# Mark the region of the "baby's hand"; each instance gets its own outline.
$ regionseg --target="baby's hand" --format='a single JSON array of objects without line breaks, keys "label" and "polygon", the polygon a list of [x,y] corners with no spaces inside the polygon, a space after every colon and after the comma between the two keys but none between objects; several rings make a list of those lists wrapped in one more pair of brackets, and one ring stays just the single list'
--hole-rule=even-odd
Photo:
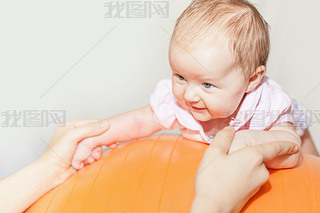
[{"label": "baby's hand", "polygon": [[228,154],[230,154],[236,151],[253,145],[252,142],[251,138],[246,134],[242,134],[244,133],[243,131],[239,131],[238,133],[237,131],[233,138],[230,148],[228,152]]},{"label": "baby's hand", "polygon": [[[272,169],[277,169],[290,168],[294,167],[298,164],[299,164],[301,160],[300,155],[301,154],[300,150],[300,146],[298,144],[299,150],[299,151],[294,154],[277,156],[278,157],[267,162],[265,162],[266,167]],[[230,154],[238,150],[242,149],[246,147],[257,145],[258,144],[267,143],[269,142],[265,142],[257,140],[254,143],[252,138],[248,132],[244,130],[245,131],[238,131],[234,136],[230,149],[229,148],[228,154]],[[263,132],[266,133],[268,132]]]},{"label": "baby's hand", "polygon": [[[103,141],[103,135],[99,135],[101,136],[98,136],[87,138],[83,140],[78,144],[77,149],[72,160],[72,167],[77,170],[88,164],[91,164],[97,160],[101,158],[103,150],[102,149],[100,145],[104,144]],[[117,147],[116,143],[113,143],[108,145],[108,147],[113,149],[113,148]]]}]

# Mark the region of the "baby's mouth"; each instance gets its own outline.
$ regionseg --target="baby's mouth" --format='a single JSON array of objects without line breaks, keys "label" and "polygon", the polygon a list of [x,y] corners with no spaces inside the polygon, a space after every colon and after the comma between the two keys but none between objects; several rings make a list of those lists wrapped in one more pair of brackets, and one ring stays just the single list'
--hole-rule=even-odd
[{"label": "baby's mouth", "polygon": [[207,108],[201,108],[193,106],[190,106],[190,109],[193,111],[202,111],[206,109]]}]

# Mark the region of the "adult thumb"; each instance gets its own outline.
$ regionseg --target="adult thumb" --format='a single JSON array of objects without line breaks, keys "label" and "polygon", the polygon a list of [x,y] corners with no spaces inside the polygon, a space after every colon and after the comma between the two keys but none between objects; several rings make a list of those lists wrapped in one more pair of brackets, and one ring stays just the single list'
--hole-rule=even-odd
[{"label": "adult thumb", "polygon": [[110,124],[107,120],[103,120],[99,122],[94,122],[90,123],[71,129],[66,132],[64,138],[77,144],[78,143],[82,140],[86,138],[95,136],[100,135],[107,131],[109,129],[110,125]]},{"label": "adult thumb", "polygon": [[234,128],[230,126],[226,126],[228,127],[225,127],[220,131],[217,133],[213,140],[208,148],[209,149],[218,149],[222,152],[226,154],[229,149],[231,145],[235,132]]}]

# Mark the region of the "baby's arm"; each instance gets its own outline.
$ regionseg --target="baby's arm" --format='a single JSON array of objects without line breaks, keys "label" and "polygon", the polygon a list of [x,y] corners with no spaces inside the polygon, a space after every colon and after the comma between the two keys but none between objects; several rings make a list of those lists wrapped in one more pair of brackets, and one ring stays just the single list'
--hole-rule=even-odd
[{"label": "baby's arm", "polygon": [[319,154],[314,144],[314,142],[310,134],[308,129],[306,129],[304,133],[301,137],[302,143],[301,152],[305,154],[309,154],[317,156],[319,156]]},{"label": "baby's arm", "polygon": [[280,156],[266,163],[266,167],[273,169],[290,168],[296,166],[300,160],[301,140],[295,131],[291,123],[282,123],[273,127],[269,131],[255,130],[246,130],[238,131],[235,135],[234,140],[229,152],[230,153],[239,149],[257,144],[261,144],[266,142],[279,141],[288,141],[297,144],[299,148],[299,152],[292,155],[286,155]]},{"label": "baby's arm", "polygon": [[154,118],[150,105],[146,105],[148,106],[117,115],[107,119],[110,123],[110,128],[103,134],[99,136],[93,137],[88,138],[79,143],[78,147],[75,154],[72,162],[72,166],[76,169],[80,169],[83,165],[84,161],[90,157],[99,158],[99,156],[90,156],[95,148],[102,145],[108,145],[112,144],[116,142],[125,142],[139,138],[145,137],[149,136],[158,131],[160,131],[160,128],[157,124]]}]

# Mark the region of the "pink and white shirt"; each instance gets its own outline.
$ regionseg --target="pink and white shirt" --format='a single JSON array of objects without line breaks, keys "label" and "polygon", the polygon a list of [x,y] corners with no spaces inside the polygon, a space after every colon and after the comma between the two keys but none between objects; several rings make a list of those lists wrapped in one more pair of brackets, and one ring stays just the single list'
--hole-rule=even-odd
[{"label": "pink and white shirt", "polygon": [[[236,131],[247,129],[254,130],[268,130],[275,125],[284,122],[290,122],[294,124],[297,134],[301,136],[309,125],[307,111],[302,105],[292,98],[290,98],[282,88],[274,81],[268,77],[264,76],[260,84],[252,91],[246,94],[242,102],[236,117],[228,124],[234,127]],[[199,122],[195,120],[190,111],[179,103],[174,96],[172,92],[172,83],[171,79],[166,79],[159,82],[150,98],[150,104],[154,114],[154,117],[161,129],[171,130],[178,126],[180,129],[182,136],[188,139],[210,143],[214,136],[207,136]]]}]

